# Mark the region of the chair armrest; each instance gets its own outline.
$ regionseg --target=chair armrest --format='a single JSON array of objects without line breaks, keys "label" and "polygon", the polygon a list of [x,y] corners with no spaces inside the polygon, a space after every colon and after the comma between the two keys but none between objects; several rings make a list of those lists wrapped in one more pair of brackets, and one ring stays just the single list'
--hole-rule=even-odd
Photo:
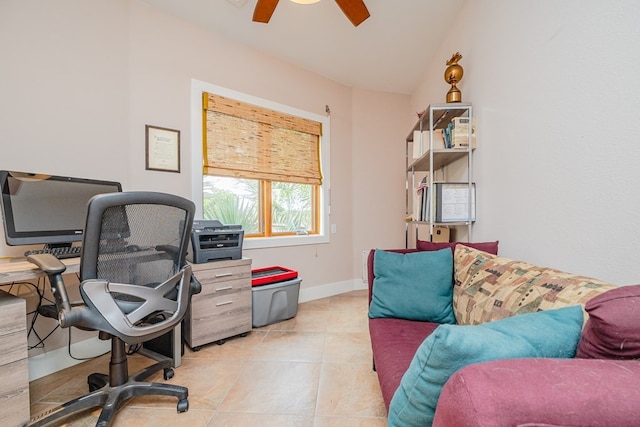
[{"label": "chair armrest", "polygon": [[62,310],[67,312],[71,310],[71,306],[66,288],[62,279],[62,273],[66,270],[66,266],[54,256],[50,254],[36,254],[27,256],[27,261],[28,261],[34,264],[47,274],[59,314]]},{"label": "chair armrest", "polygon": [[27,261],[28,261],[37,266],[44,272],[48,275],[57,274],[61,274],[66,270],[66,266],[57,258],[51,254],[34,254],[27,256]]}]

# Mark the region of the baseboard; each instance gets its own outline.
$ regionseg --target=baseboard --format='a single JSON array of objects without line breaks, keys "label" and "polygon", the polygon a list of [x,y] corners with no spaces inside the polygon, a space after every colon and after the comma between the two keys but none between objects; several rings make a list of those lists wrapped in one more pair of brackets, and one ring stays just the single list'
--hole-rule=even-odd
[{"label": "baseboard", "polygon": [[[83,362],[83,360],[77,360],[70,357],[66,346],[61,348],[46,352],[29,358],[29,382],[77,364]],[[300,289],[299,298],[300,303],[306,302],[329,297],[356,290],[367,289],[367,284],[363,283],[361,279],[353,279],[344,281]],[[97,356],[110,350],[110,341],[102,341],[96,337],[78,342],[71,345],[71,351],[74,356],[78,358],[88,358]]]},{"label": "baseboard", "polygon": [[311,301],[345,293],[355,290],[367,289],[368,288],[367,284],[358,279],[353,279],[345,281],[332,283],[323,285],[300,289],[299,300],[300,303]]},{"label": "baseboard", "polygon": [[[77,360],[69,356],[69,352],[67,347],[62,347],[29,358],[28,364],[29,368],[29,382],[83,362],[86,360]],[[77,358],[90,358],[95,357],[110,351],[110,341],[103,341],[95,337],[78,342],[71,345],[71,353]]]}]

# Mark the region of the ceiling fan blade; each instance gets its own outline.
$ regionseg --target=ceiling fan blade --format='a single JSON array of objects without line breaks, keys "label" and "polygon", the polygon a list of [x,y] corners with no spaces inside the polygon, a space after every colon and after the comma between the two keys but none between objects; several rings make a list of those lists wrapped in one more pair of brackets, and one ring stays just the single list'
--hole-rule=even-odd
[{"label": "ceiling fan blade", "polygon": [[277,5],[279,0],[258,0],[258,1],[254,10],[253,18],[253,22],[268,23]]},{"label": "ceiling fan blade", "polygon": [[343,12],[352,23],[356,27],[365,20],[371,16],[366,6],[362,0],[335,0]]}]

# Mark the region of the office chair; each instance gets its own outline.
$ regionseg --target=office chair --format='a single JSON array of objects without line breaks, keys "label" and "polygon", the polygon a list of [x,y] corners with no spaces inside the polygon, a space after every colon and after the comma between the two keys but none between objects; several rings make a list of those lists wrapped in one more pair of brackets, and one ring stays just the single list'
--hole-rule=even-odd
[{"label": "office chair", "polygon": [[182,413],[188,410],[188,388],[170,384],[142,382],[151,375],[163,369],[165,380],[173,376],[170,359],[163,360],[129,377],[125,344],[134,345],[153,339],[173,330],[181,321],[187,310],[191,295],[200,291],[200,285],[191,275],[191,268],[185,261],[194,215],[194,204],[190,201],[174,195],[150,192],[122,192],[95,196],[88,204],[80,267],[80,292],[83,304],[77,306],[70,303],[62,276],[66,266],[50,254],[31,255],[26,259],[35,264],[47,274],[55,301],[60,326],[99,331],[100,339],[111,339],[111,356],[108,375],[91,373],[88,380],[90,393],[66,403],[37,419],[32,419],[30,426],[45,426],[71,414],[91,408],[103,406],[96,426],[108,426],[120,406],[132,397],[146,395],[168,395],[178,397],[177,411]]}]

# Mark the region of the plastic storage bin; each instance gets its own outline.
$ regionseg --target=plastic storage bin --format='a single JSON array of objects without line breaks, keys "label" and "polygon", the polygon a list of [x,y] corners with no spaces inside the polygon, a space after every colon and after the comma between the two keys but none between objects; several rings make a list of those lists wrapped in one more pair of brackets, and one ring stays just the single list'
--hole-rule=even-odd
[{"label": "plastic storage bin", "polygon": [[298,301],[301,278],[294,279],[266,285],[252,287],[252,327],[260,327],[295,317],[298,309]]}]

